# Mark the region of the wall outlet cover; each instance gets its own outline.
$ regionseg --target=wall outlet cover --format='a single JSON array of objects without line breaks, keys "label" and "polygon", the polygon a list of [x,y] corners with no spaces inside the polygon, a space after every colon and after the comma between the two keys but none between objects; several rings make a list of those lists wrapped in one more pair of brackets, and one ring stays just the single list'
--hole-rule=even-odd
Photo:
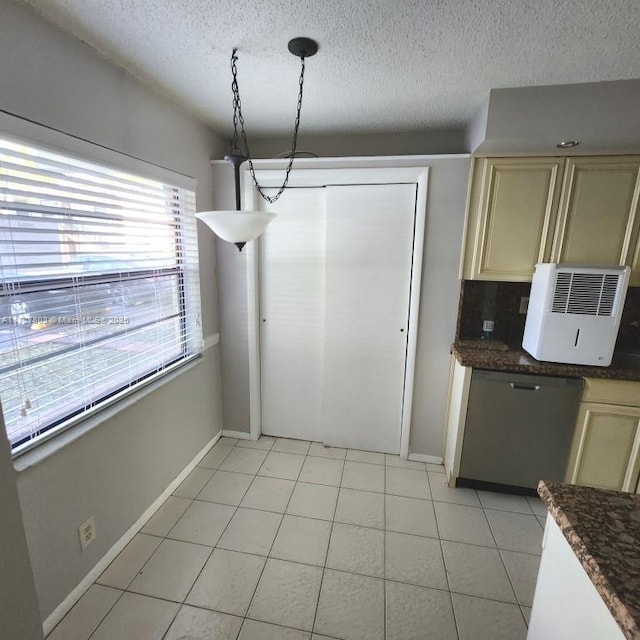
[{"label": "wall outlet cover", "polygon": [[84,551],[91,542],[96,539],[96,534],[95,521],[93,515],[89,519],[79,526],[79,533],[81,548]]}]

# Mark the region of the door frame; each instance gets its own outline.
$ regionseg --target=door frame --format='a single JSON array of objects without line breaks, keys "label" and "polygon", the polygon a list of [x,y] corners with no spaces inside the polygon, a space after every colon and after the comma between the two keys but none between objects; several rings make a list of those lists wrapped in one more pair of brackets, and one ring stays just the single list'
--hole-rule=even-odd
[{"label": "door frame", "polygon": [[[363,184],[400,183],[413,183],[417,185],[415,222],[414,229],[406,359],[402,403],[400,446],[400,457],[408,460],[417,346],[419,312],[425,233],[429,166],[424,166],[425,158],[368,158],[297,159],[289,178],[288,187]],[[260,244],[259,240],[246,244],[247,319],[249,372],[250,437],[255,440],[260,436],[262,428],[261,394],[259,258]],[[287,160],[259,160],[254,162],[256,177],[262,187],[279,187],[283,179],[283,170],[287,165]],[[251,179],[247,164],[241,167],[241,188],[243,208],[255,209],[260,196]],[[341,170],[341,175],[335,174],[328,179],[328,171]]]}]

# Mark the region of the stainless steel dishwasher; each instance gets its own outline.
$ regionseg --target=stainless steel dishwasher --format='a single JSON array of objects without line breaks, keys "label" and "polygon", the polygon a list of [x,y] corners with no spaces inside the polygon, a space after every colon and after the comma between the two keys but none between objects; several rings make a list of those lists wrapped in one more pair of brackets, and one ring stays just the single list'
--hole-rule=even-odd
[{"label": "stainless steel dishwasher", "polygon": [[540,479],[563,481],[583,385],[582,379],[518,374],[481,370],[474,370],[472,375],[463,442],[458,486],[504,490],[535,489]]}]

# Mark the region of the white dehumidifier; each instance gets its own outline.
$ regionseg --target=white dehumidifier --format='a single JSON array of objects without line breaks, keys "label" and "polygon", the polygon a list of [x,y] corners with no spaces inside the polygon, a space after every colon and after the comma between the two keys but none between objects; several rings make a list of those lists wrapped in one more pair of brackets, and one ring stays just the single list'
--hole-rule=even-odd
[{"label": "white dehumidifier", "polygon": [[617,266],[606,267],[548,263],[536,264],[531,290],[523,340],[523,348],[538,360],[562,363],[607,366],[611,363],[630,276],[630,268]]}]

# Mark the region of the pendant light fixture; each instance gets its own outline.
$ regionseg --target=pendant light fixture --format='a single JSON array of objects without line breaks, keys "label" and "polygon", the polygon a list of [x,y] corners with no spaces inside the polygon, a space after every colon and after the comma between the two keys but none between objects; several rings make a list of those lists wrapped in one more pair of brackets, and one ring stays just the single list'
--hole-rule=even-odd
[{"label": "pendant light fixture", "polygon": [[[235,243],[240,251],[246,243],[257,238],[276,215],[268,212],[241,210],[240,203],[240,165],[248,160],[251,177],[260,195],[270,203],[274,203],[282,194],[287,185],[295,157],[302,104],[305,67],[305,58],[312,56],[317,52],[318,46],[316,42],[308,38],[301,37],[292,39],[288,44],[289,51],[301,59],[301,67],[296,115],[294,126],[290,158],[285,171],[284,181],[275,195],[270,196],[265,193],[257,180],[249,148],[242,111],[237,76],[237,49],[233,49],[231,58],[233,105],[233,136],[230,153],[224,158],[233,165],[234,171],[235,199],[236,210],[208,211],[197,213],[196,217],[204,222],[223,240]],[[243,149],[239,148],[241,136]],[[240,137],[238,130],[240,124]]]}]

